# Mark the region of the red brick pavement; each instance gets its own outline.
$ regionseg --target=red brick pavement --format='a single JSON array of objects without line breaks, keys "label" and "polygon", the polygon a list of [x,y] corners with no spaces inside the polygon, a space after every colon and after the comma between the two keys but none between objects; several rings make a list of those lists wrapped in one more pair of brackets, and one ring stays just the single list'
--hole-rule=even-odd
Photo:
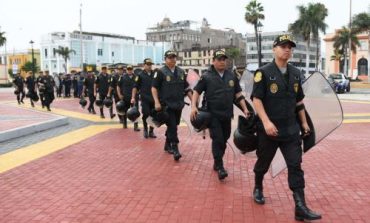
[{"label": "red brick pavement", "polygon": [[[55,119],[55,116],[49,113],[44,113],[29,109],[23,108],[22,109],[22,105],[18,106],[14,105],[0,104],[0,107],[1,115],[5,115],[5,119],[0,117],[0,132],[13,129],[43,122],[50,120]],[[11,117],[12,118],[8,118],[6,117]]]},{"label": "red brick pavement", "polygon": [[[186,128],[180,130],[180,147],[183,157],[178,163],[163,151],[163,139],[144,140],[140,133],[136,133],[129,129],[117,129],[108,131],[48,156],[11,170],[0,175],[0,222],[187,222],[294,222],[293,207],[294,203],[287,185],[286,171],[275,178],[267,176],[265,182],[266,203],[263,207],[253,203],[251,196],[253,181],[253,166],[255,158],[232,153],[231,149],[227,149],[225,165],[230,175],[225,182],[220,182],[212,168],[212,161],[210,149],[210,141],[188,136]],[[304,156],[304,165],[308,206],[323,213],[323,220],[318,222],[370,222],[370,161],[370,144],[368,138],[369,124],[345,124],[322,142],[313,150]],[[163,129],[159,129],[158,135],[163,135]]]}]

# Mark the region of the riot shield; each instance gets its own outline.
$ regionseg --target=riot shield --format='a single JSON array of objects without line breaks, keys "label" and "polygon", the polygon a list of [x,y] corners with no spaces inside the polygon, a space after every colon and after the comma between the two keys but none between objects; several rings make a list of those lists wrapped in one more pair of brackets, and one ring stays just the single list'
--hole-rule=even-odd
[{"label": "riot shield", "polygon": [[[317,72],[308,77],[302,86],[305,95],[304,102],[306,109],[306,114],[308,118],[308,124],[314,127],[310,129],[314,133],[308,137],[303,139],[303,152],[307,152],[332,132],[341,125],[343,118],[343,111],[339,99],[324,76],[321,73]],[[278,150],[271,165],[271,171],[273,178],[286,168],[285,162],[280,150]]]}]

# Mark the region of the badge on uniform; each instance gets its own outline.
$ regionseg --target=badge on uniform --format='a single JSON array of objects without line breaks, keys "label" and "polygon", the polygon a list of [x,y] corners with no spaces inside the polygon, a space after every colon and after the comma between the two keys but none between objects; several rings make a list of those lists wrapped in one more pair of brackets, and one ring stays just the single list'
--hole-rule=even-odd
[{"label": "badge on uniform", "polygon": [[180,78],[182,80],[184,80],[184,75],[181,75]]},{"label": "badge on uniform", "polygon": [[232,87],[234,86],[234,81],[232,80],[229,81],[229,86]]},{"label": "badge on uniform", "polygon": [[136,82],[138,82],[139,78],[140,77],[136,76],[135,81]]},{"label": "badge on uniform", "polygon": [[275,94],[276,92],[277,94],[278,89],[278,85],[276,83],[272,83],[270,86],[270,89],[271,93]]},{"label": "badge on uniform", "polygon": [[294,90],[297,94],[298,90],[298,83],[295,83],[294,86]]},{"label": "badge on uniform", "polygon": [[154,78],[157,78],[157,72],[154,73]]},{"label": "badge on uniform", "polygon": [[121,81],[121,77],[119,77],[118,81]]},{"label": "badge on uniform", "polygon": [[171,81],[171,77],[170,76],[166,76],[166,80],[167,82]]},{"label": "badge on uniform", "polygon": [[254,77],[254,82],[256,82],[256,83],[261,81],[262,79],[262,73],[259,71],[257,71]]}]

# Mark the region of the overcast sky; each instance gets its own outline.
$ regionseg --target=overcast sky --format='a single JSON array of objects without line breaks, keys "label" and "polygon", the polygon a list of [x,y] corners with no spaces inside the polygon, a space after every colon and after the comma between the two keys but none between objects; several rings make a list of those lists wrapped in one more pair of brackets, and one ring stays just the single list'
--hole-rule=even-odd
[{"label": "overcast sky", "polygon": [[[27,0],[7,1],[3,0],[0,5],[0,21],[1,31],[6,33],[8,51],[30,48],[29,42],[32,38],[37,48],[42,34],[57,31],[72,31],[78,29],[80,3],[82,3],[82,25],[84,31],[105,32],[121,34],[132,36],[138,39],[145,39],[145,33],[148,27],[152,27],[166,16],[173,22],[184,20],[200,21],[205,17],[213,28],[232,28],[236,31],[244,34],[253,32],[253,27],[244,21],[245,7],[249,1],[237,0],[220,1],[216,0],[187,0],[183,1],[169,0],[47,0]],[[262,22],[264,26],[263,31],[282,31],[287,29],[287,25],[295,21],[298,15],[297,5],[319,2],[307,0],[258,0],[264,7],[265,20]],[[328,7],[329,14],[326,20],[328,26],[327,33],[331,33],[336,29],[348,23],[349,19],[349,0],[319,0]],[[352,14],[369,11],[370,0],[352,0]],[[0,51],[4,52],[4,46]]]}]

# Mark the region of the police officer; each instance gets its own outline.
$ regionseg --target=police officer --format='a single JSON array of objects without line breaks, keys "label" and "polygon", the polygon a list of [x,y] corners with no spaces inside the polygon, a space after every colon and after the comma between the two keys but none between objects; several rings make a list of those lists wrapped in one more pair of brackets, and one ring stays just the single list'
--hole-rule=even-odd
[{"label": "police officer", "polygon": [[[255,185],[253,195],[255,202],[263,205],[265,201],[263,193],[263,178],[269,167],[279,146],[286,162],[288,170],[288,181],[289,187],[293,192],[293,196],[295,203],[295,219],[300,221],[305,220],[310,220],[321,219],[321,215],[315,213],[309,209],[306,205],[304,193],[305,183],[303,171],[301,167],[302,157],[302,153],[300,132],[300,126],[304,135],[309,135],[310,129],[306,121],[305,110],[303,102],[304,95],[301,84],[300,72],[297,68],[287,63],[292,55],[292,48],[296,46],[291,36],[286,34],[277,37],[273,44],[274,60],[270,63],[258,69],[254,75],[254,84],[251,98],[259,118],[257,124],[258,148],[256,153],[258,158],[254,168],[255,178]],[[302,125],[297,122],[297,115]]]},{"label": "police officer", "polygon": [[38,89],[41,103],[43,109],[45,106],[45,94],[44,96],[45,90],[45,86],[42,80],[43,76],[44,76],[44,72],[43,71],[39,71],[39,75],[36,79],[36,85]]},{"label": "police officer", "polygon": [[88,96],[89,100],[89,104],[88,109],[89,113],[96,114],[94,107],[95,98],[94,91],[94,87],[95,81],[96,79],[94,73],[93,74],[92,70],[88,70],[87,75],[87,76],[84,80],[83,84],[83,88],[82,92]]},{"label": "police officer", "polygon": [[[66,97],[70,97],[71,88],[72,82],[71,78],[71,74],[68,74],[68,73],[64,75],[64,81],[65,91],[64,96]],[[71,72],[72,74],[76,71],[72,70]]]},{"label": "police officer", "polygon": [[44,75],[42,76],[41,81],[43,84],[45,88],[44,95],[44,104],[49,112],[50,110],[51,112],[50,106],[54,99],[54,88],[55,84],[54,79],[53,77],[49,75],[49,71],[47,69],[45,72],[44,70]]},{"label": "police officer", "polygon": [[233,116],[233,102],[240,103],[246,116],[248,116],[248,112],[239,82],[237,76],[233,73],[226,69],[226,62],[227,56],[223,50],[215,50],[213,54],[213,63],[194,88],[192,106],[191,119],[194,120],[198,111],[197,107],[198,107],[197,103],[200,95],[203,91],[205,92],[206,104],[205,106],[208,112],[210,112],[212,116],[209,128],[210,134],[212,141],[212,152],[214,160],[214,164],[213,169],[218,172],[218,178],[221,180],[227,177],[228,174],[223,165],[223,157],[225,153],[226,144],[231,132],[231,120]]},{"label": "police officer", "polygon": [[192,93],[188,83],[186,81],[186,76],[184,71],[180,67],[176,66],[176,60],[177,56],[175,51],[170,50],[166,51],[164,56],[165,60],[165,65],[161,68],[154,74],[154,78],[152,84],[152,93],[155,104],[156,111],[160,111],[165,106],[167,107],[167,111],[169,115],[169,119],[166,124],[167,125],[166,136],[166,140],[164,148],[168,153],[173,153],[174,160],[178,161],[182,156],[179,151],[178,146],[179,141],[177,131],[177,126],[179,125],[181,116],[182,110],[185,104],[184,101],[184,95],[188,95],[191,101]]},{"label": "police officer", "polygon": [[30,97],[30,102],[32,107],[34,107],[34,103],[32,99],[35,94],[37,94],[35,90],[35,81],[32,75],[32,72],[30,71],[28,72],[27,73],[27,74],[25,82],[28,90],[28,94]]},{"label": "police officer", "polygon": [[[139,92],[140,96],[142,111],[142,118],[144,129],[144,138],[156,138],[155,134],[154,133],[154,129],[151,125],[148,132],[148,125],[146,121],[151,112],[154,107],[154,100],[152,96],[151,88],[154,75],[154,73],[152,70],[152,61],[150,58],[146,58],[145,60],[144,58],[144,69],[135,79],[135,84],[133,90],[132,95],[136,95],[137,92]],[[132,97],[131,99],[131,103],[136,103],[136,98]]]},{"label": "police officer", "polygon": [[[109,96],[110,97],[114,99],[114,103],[117,104],[119,100],[120,100],[118,96],[117,89],[118,80],[123,74],[123,67],[124,66],[121,65],[117,66],[117,71],[113,71],[115,70],[112,68],[111,73],[111,80],[108,94]],[[123,119],[121,115],[118,115],[121,124],[122,122],[123,124]]]},{"label": "police officer", "polygon": [[[100,74],[98,76],[95,81],[94,90],[94,95],[96,98],[96,94],[98,91],[99,95],[99,99],[103,101],[107,97],[109,89],[111,78],[110,80],[110,76],[107,72],[107,68],[106,66],[102,66],[102,70]],[[115,118],[115,114],[113,114],[112,106],[109,110],[111,119]],[[100,114],[101,118],[105,118],[103,110],[104,106],[100,108]]]},{"label": "police officer", "polygon": [[78,84],[79,76],[77,72],[75,71],[70,72],[72,73],[71,76],[72,76],[72,80],[73,94],[74,98],[77,98],[78,96]]},{"label": "police officer", "polygon": [[[132,104],[134,106],[138,106],[137,100],[139,96],[135,93],[133,96],[132,94],[135,83],[135,79],[136,77],[133,72],[133,68],[132,65],[127,65],[126,70],[127,68],[127,73],[122,75],[118,80],[117,88],[117,92],[120,99],[121,100],[123,100],[126,106],[125,109],[125,114],[129,108],[129,106],[131,103],[131,98],[134,98],[136,103]],[[122,116],[123,122],[123,127],[127,129],[127,118],[126,114]],[[138,121],[134,122],[134,131],[140,131],[139,127],[138,126]]]},{"label": "police officer", "polygon": [[16,73],[15,77],[13,81],[13,82],[15,89],[18,93],[17,94],[16,93],[17,97],[18,104],[24,104],[23,100],[25,96],[24,85],[24,81],[20,73]]}]

